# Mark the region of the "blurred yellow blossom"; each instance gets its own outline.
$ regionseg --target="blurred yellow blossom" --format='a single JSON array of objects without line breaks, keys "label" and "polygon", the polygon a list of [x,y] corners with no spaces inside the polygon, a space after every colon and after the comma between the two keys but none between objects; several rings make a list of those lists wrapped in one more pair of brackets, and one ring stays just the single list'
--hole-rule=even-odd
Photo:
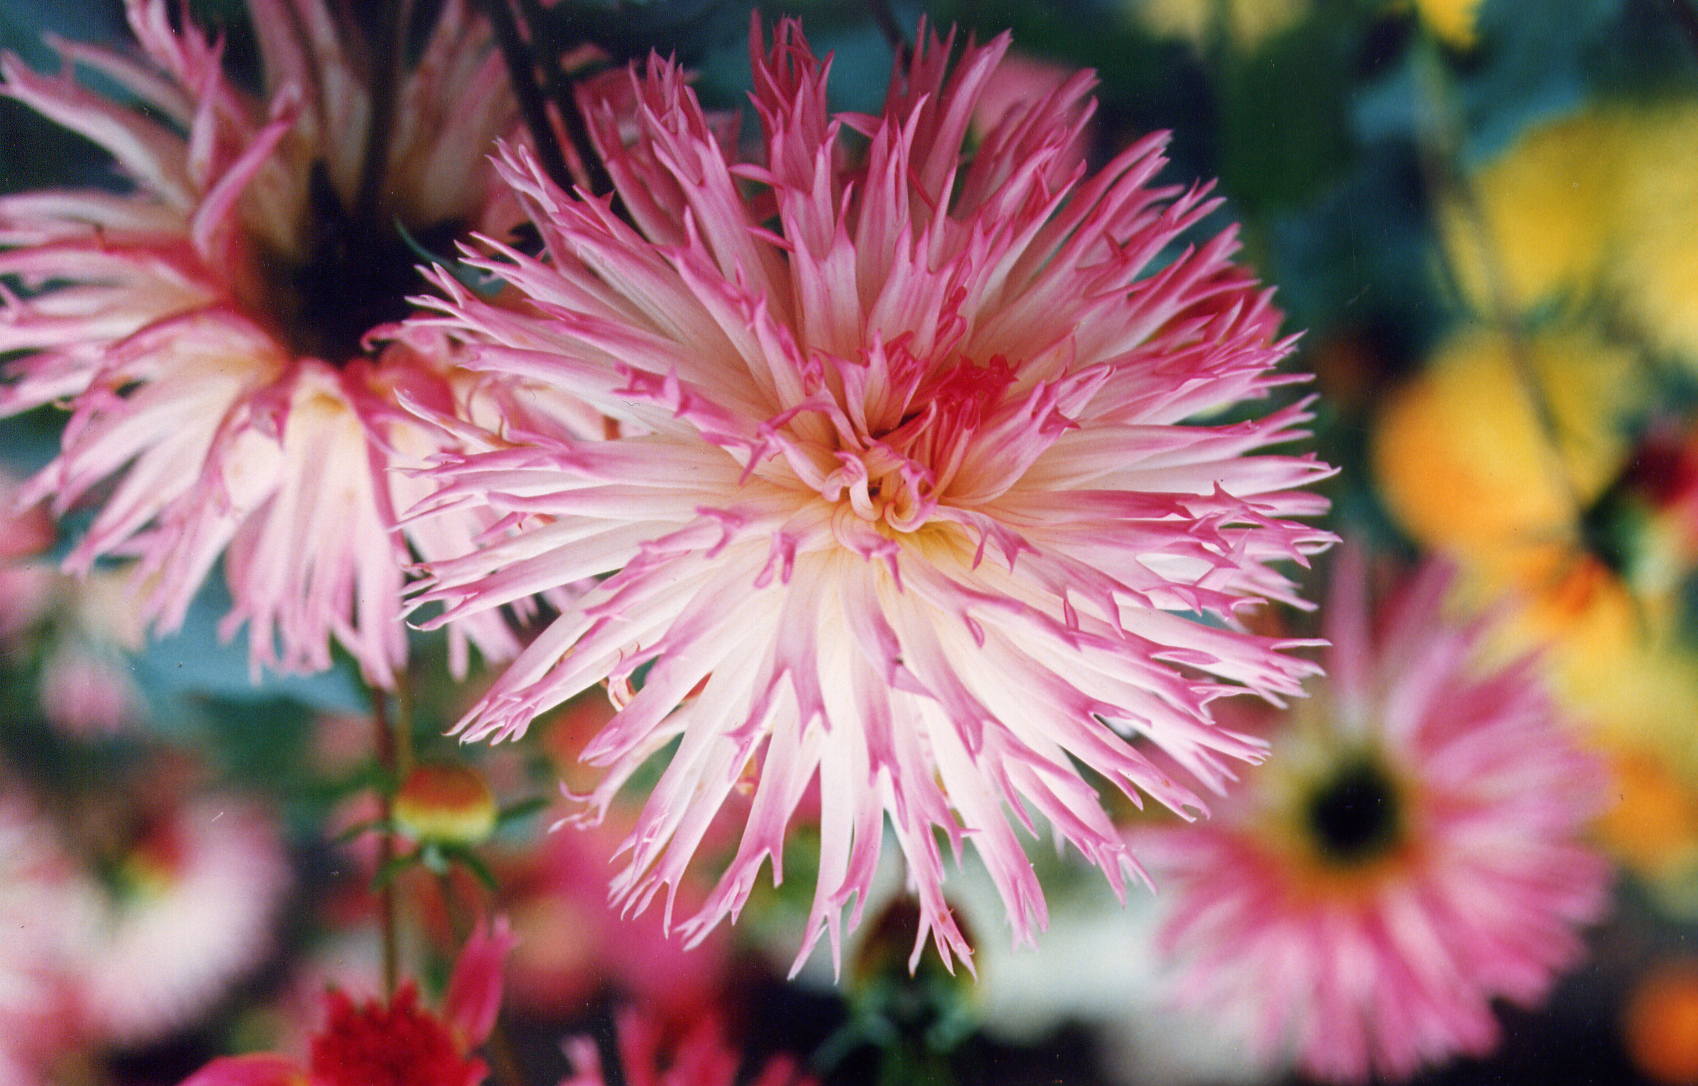
[{"label": "blurred yellow blossom", "polygon": [[[1378,422],[1372,449],[1373,469],[1388,507],[1409,534],[1425,546],[1444,550],[1517,548],[1564,539],[1575,530],[1577,508],[1593,500],[1618,473],[1628,446],[1619,421],[1635,399],[1634,358],[1586,330],[1547,331],[1515,344],[1505,333],[1471,326],[1444,343],[1424,371],[1394,394]],[[1529,377],[1538,381],[1557,432],[1548,433],[1529,386]],[[1523,351],[1528,374],[1522,374],[1516,352]]]},{"label": "blurred yellow blossom", "polygon": [[1480,313],[1493,313],[1501,302],[1521,311],[1549,300],[1588,293],[1597,286],[1615,227],[1615,201],[1635,130],[1631,115],[1619,109],[1591,109],[1527,129],[1512,146],[1472,177],[1473,208],[1454,198],[1440,205],[1439,225],[1448,265],[1465,300]]},{"label": "blurred yellow blossom", "polygon": [[1127,10],[1136,22],[1155,35],[1184,39],[1202,47],[1221,37],[1236,50],[1252,51],[1263,42],[1298,22],[1309,9],[1309,0],[1125,0]]},{"label": "blurred yellow blossom", "polygon": [[1698,364],[1698,212],[1698,103],[1675,102],[1595,104],[1577,113],[1529,127],[1506,151],[1475,172],[1469,182],[1473,205],[1457,197],[1441,202],[1437,217],[1447,264],[1465,301],[1478,312],[1492,314],[1504,303],[1519,314],[1551,301],[1605,298],[1626,320],[1626,325],[1659,349]]},{"label": "blurred yellow blossom", "polygon": [[1698,105],[1683,103],[1640,110],[1634,117],[1633,136],[1617,194],[1620,236],[1610,270],[1614,298],[1625,316],[1657,347],[1682,355],[1689,364],[1698,363]]},{"label": "blurred yellow blossom", "polygon": [[1598,837],[1617,859],[1640,876],[1656,881],[1673,879],[1698,869],[1698,798],[1691,779],[1678,774],[1666,758],[1632,748],[1609,752],[1612,775],[1611,796],[1615,803],[1597,822]]},{"label": "blurred yellow blossom", "polygon": [[1471,48],[1477,41],[1477,16],[1481,0],[1415,0],[1414,6],[1419,17],[1435,36],[1451,47],[1461,49]]}]

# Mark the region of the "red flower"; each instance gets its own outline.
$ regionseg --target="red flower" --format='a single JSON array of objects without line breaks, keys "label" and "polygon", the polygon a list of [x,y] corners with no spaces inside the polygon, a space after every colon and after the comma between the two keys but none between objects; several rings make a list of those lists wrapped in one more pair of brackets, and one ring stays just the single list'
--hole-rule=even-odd
[{"label": "red flower", "polygon": [[313,1039],[307,1068],[273,1052],[214,1060],[184,1082],[182,1086],[478,1086],[485,1078],[488,1066],[470,1054],[493,1030],[501,997],[503,960],[515,941],[503,919],[488,932],[478,932],[468,942],[456,964],[440,1014],[419,1007],[417,987],[408,981],[387,1001],[373,999],[357,1004],[340,990],[327,993],[328,1021]]}]

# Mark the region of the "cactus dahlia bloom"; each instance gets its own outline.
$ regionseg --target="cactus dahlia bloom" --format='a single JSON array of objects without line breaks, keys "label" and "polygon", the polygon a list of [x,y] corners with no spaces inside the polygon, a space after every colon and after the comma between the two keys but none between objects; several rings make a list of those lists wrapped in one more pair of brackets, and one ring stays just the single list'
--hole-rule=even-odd
[{"label": "cactus dahlia bloom", "polygon": [[1302,560],[1331,538],[1290,518],[1320,514],[1326,503],[1304,489],[1329,471],[1311,458],[1262,451],[1303,437],[1300,406],[1239,423],[1189,423],[1201,411],[1267,395],[1286,347],[1267,293],[1231,261],[1231,233],[1179,252],[1169,246],[1214,205],[1201,190],[1151,187],[1163,141],[1147,138],[1089,177],[1073,136],[1089,116],[1086,73],[1000,117],[967,157],[962,146],[978,97],[1009,46],[1006,37],[960,49],[925,34],[876,116],[827,112],[826,70],[790,21],[765,52],[755,31],[755,106],[765,129],[761,153],[742,162],[716,136],[676,65],[655,58],[627,74],[636,122],[588,95],[585,111],[622,203],[558,191],[521,149],[500,163],[547,245],[540,260],[510,250],[487,263],[526,298],[526,307],[492,307],[443,276],[435,328],[481,343],[476,369],[557,386],[629,425],[617,441],[505,443],[441,459],[441,491],[421,512],[486,502],[505,518],[474,552],[435,564],[421,599],[446,605],[433,622],[472,618],[527,594],[603,574],[535,641],[457,727],[465,738],[512,737],[540,712],[605,679],[622,709],[582,753],[606,772],[582,813],[592,819],[651,756],[677,744],[632,833],[613,895],[632,909],[675,891],[710,822],[736,791],[749,796],[745,832],[713,894],[681,927],[697,939],[744,904],[766,859],[778,870],[786,828],[804,799],[820,811],[818,882],[804,951],[857,921],[889,818],[922,909],[915,956],[932,937],[946,962],[971,952],[944,899],[942,843],[972,842],[1000,891],[1018,941],[1045,923],[1045,902],[1010,817],[1032,832],[1036,814],[1102,868],[1118,893],[1137,868],[1080,768],[1177,809],[1201,808],[1196,786],[1216,787],[1259,745],[1214,725],[1209,703],[1228,692],[1288,697],[1315,667],[1238,624],[1243,610],[1268,598],[1295,599],[1277,561]]},{"label": "cactus dahlia bloom", "polygon": [[1179,998],[1246,1037],[1268,1059],[1290,1050],[1307,1075],[1339,1081],[1400,1078],[1458,1053],[1484,1055],[1498,1039],[1492,1000],[1534,1005],[1583,949],[1576,927],[1597,917],[1607,901],[1608,867],[1581,839],[1605,797],[1603,767],[1566,733],[1562,715],[1541,685],[1532,659],[1488,670],[1478,664],[1485,629],[1445,622],[1440,607],[1452,574],[1444,566],[1431,565],[1370,623],[1362,568],[1338,569],[1328,604],[1329,683],[1274,737],[1272,759],[1208,823],[1157,831],[1142,841],[1171,896],[1158,940],[1177,970]]},{"label": "cactus dahlia bloom", "polygon": [[[449,519],[397,536],[394,515],[423,493],[388,467],[436,450],[440,437],[396,406],[401,395],[447,412],[472,410],[476,389],[432,336],[400,336],[372,354],[366,338],[404,315],[416,257],[396,222],[423,245],[440,245],[462,228],[497,229],[509,220],[484,156],[493,137],[510,129],[512,109],[497,58],[460,0],[447,2],[416,65],[385,74],[382,47],[361,51],[320,0],[251,0],[264,71],[264,92],[256,97],[223,70],[220,45],[187,20],[173,28],[165,0],[127,0],[128,17],[146,58],[71,44],[65,58],[123,88],[131,103],[102,98],[64,74],[49,78],[5,57],[1,91],[111,151],[126,190],[36,191],[0,197],[0,270],[30,290],[0,297],[0,351],[29,350],[0,394],[0,413],[68,399],[73,410],[60,455],[26,488],[28,501],[50,497],[59,512],[99,492],[106,497],[68,564],[84,570],[104,555],[136,554],[146,617],[171,630],[221,553],[233,603],[226,630],[248,623],[253,664],[302,671],[329,667],[332,637],[353,654],[368,681],[387,686],[405,656],[405,630],[396,620],[407,547],[462,546],[476,527]],[[497,656],[517,647],[497,615],[463,632]]]}]

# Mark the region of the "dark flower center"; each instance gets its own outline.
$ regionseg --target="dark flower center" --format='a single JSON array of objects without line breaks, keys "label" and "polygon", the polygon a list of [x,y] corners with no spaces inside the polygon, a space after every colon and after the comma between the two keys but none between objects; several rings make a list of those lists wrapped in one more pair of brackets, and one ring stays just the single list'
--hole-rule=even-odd
[{"label": "dark flower center", "polygon": [[1307,826],[1322,852],[1328,859],[1345,864],[1358,864],[1377,857],[1394,845],[1399,838],[1402,820],[1398,791],[1395,784],[1376,763],[1363,759],[1344,764],[1309,797],[1305,813]]},{"label": "dark flower center", "polygon": [[428,260],[427,253],[448,254],[462,225],[451,221],[407,229],[388,212],[380,210],[367,219],[357,218],[344,204],[322,163],[314,163],[309,183],[303,254],[260,253],[260,270],[265,283],[266,314],[293,353],[339,365],[365,353],[360,341],[373,327],[405,318],[411,312],[405,298],[425,286],[416,269]]}]

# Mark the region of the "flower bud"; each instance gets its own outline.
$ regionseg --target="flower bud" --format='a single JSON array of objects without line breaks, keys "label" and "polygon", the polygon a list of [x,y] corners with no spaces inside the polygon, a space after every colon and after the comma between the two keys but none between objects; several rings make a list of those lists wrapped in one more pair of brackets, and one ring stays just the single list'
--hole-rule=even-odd
[{"label": "flower bud", "polygon": [[398,830],[419,842],[464,846],[475,845],[488,838],[496,825],[497,811],[494,795],[480,774],[469,768],[449,765],[421,765],[409,773],[395,798],[394,817]]}]

